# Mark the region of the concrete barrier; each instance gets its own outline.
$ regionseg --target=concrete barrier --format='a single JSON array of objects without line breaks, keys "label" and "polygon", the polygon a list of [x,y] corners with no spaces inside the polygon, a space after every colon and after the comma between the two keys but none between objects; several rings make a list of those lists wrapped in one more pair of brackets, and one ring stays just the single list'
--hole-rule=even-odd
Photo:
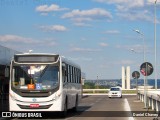
[{"label": "concrete barrier", "polygon": [[[96,93],[100,93],[104,94],[109,93],[107,92],[111,89],[83,89],[83,93],[90,93],[88,94]],[[122,89],[122,94],[136,94],[136,89]]]},{"label": "concrete barrier", "polygon": [[[154,89],[150,90],[147,90],[146,93],[146,100],[147,108],[151,108],[151,109],[156,111],[159,112],[160,110],[160,89],[156,90],[152,90]],[[139,90],[138,93],[138,97],[142,102],[146,102],[144,101],[145,99],[144,90]]]}]

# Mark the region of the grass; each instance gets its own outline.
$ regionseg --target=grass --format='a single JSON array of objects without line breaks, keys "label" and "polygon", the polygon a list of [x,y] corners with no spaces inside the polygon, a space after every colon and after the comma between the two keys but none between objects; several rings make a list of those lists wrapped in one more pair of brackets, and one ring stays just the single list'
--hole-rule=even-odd
[{"label": "grass", "polygon": [[[86,91],[83,91],[83,93],[91,93],[89,94],[94,93],[98,93],[96,94],[101,93],[108,93],[108,90],[99,90],[101,91],[97,90],[90,90]],[[136,94],[136,90],[122,90],[122,94]]]}]

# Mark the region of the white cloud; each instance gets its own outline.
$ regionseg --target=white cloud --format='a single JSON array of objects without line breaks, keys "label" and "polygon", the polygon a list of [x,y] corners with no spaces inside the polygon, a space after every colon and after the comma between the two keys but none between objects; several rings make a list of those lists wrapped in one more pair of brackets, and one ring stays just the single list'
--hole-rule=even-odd
[{"label": "white cloud", "polygon": [[98,52],[102,50],[98,49],[94,49],[86,48],[82,48],[74,47],[76,48],[72,48],[71,51],[74,52]]},{"label": "white cloud", "polygon": [[106,9],[98,8],[92,8],[94,9],[87,10],[83,10],[81,11],[77,9],[72,11],[72,12],[67,13],[62,16],[62,18],[66,18],[81,17],[87,17],[85,16],[92,17],[106,17],[104,18],[108,17],[106,18],[112,18],[112,17],[111,13],[105,10]]},{"label": "white cloud", "polygon": [[126,0],[129,1],[118,5],[117,6],[118,10],[124,11],[128,11],[130,9],[135,9],[144,7],[144,0]]},{"label": "white cloud", "polygon": [[94,1],[102,3],[111,4],[112,4],[116,5],[117,9],[123,11],[124,11],[134,8],[139,8],[144,6],[144,0],[94,0]]},{"label": "white cloud", "polygon": [[7,34],[9,35],[0,35],[0,41],[3,42],[17,42],[30,43],[34,43],[35,41],[35,40],[31,38],[27,38],[20,36],[15,35],[11,35]]},{"label": "white cloud", "polygon": [[67,8],[60,8],[60,6],[55,4],[51,4],[50,6],[47,5],[43,5],[36,7],[36,11],[40,12],[45,13],[56,11],[67,10]]},{"label": "white cloud", "polygon": [[121,65],[119,66],[125,65],[123,66],[129,65],[133,65],[131,66],[135,65],[135,61],[131,60],[127,59],[129,60],[125,59],[127,60],[121,60],[113,61],[115,60],[109,61],[106,63],[101,64],[100,67],[103,68],[108,68],[112,67],[112,69],[114,65],[115,66]]},{"label": "white cloud", "polygon": [[[144,54],[144,45],[142,44],[136,44],[134,45],[117,45],[116,48],[119,49],[124,49],[128,51],[128,52],[131,51],[132,51],[139,54]],[[153,51],[152,47],[146,46],[145,45],[145,49],[146,53],[148,53],[152,54],[153,53],[152,49]]]},{"label": "white cloud", "polygon": [[134,64],[134,61],[130,60],[122,60],[118,63],[125,65],[129,65]]},{"label": "white cloud", "polygon": [[92,58],[82,57],[72,58],[74,57],[70,57],[67,59],[75,61],[92,61],[93,59]]},{"label": "white cloud", "polygon": [[110,34],[116,34],[121,33],[117,30],[108,30],[103,33]]},{"label": "white cloud", "polygon": [[41,45],[45,46],[43,45],[50,46],[55,46],[57,43],[54,42],[53,39],[44,39],[38,40],[31,38],[24,37],[16,35],[11,35],[8,34],[4,35],[0,35],[0,42],[2,42],[2,43],[7,45],[8,43],[8,45],[13,44],[17,45],[18,47],[18,45],[21,46],[31,45],[36,46],[34,45],[39,46],[43,46]]},{"label": "white cloud", "polygon": [[[109,5],[111,4],[115,6],[116,6],[116,13],[117,11],[116,15],[124,20],[135,21],[142,21],[153,22],[153,17],[154,19],[153,13],[149,12],[151,10],[149,10],[154,4],[154,0],[94,0],[94,1],[102,3],[105,3]],[[157,0],[157,4],[159,4],[160,0]],[[160,21],[157,20],[157,23],[160,23]]]},{"label": "white cloud", "polygon": [[131,66],[135,65],[135,61],[131,60],[126,60],[128,59],[124,60],[113,61],[107,64],[110,65],[114,66],[121,65],[133,65]]},{"label": "white cloud", "polygon": [[117,16],[122,17],[120,18],[126,19],[132,21],[139,21],[144,20],[142,21],[146,20],[145,21],[153,22],[153,15],[149,12],[146,10],[145,11],[133,12],[122,12],[124,13],[120,12],[122,13],[117,13]]},{"label": "white cloud", "polygon": [[110,4],[117,3],[125,3],[129,1],[127,0],[95,0],[93,1],[104,3]]},{"label": "white cloud", "polygon": [[86,22],[89,22],[95,20],[99,20],[106,19],[106,21],[110,21],[112,18],[113,17],[110,12],[104,9],[100,8],[92,8],[94,9],[84,10],[78,10],[80,9],[73,10],[70,12],[64,14],[64,16],[63,14],[61,18],[65,19],[69,19],[73,21],[75,22],[73,23],[77,23],[74,25],[80,25],[78,26],[86,25],[85,21]]},{"label": "white cloud", "polygon": [[52,32],[50,31],[58,32],[62,32],[67,31],[67,28],[65,26],[59,25],[49,25],[47,26],[40,26],[39,28],[43,30],[43,31]]},{"label": "white cloud", "polygon": [[109,45],[106,43],[99,43],[99,45],[103,47],[107,47]]},{"label": "white cloud", "polygon": [[91,27],[92,25],[86,23],[78,22],[77,23],[73,23],[73,25],[81,27],[86,27],[84,26],[88,27]]},{"label": "white cloud", "polygon": [[122,48],[130,50],[132,48],[133,49],[137,49],[135,50],[143,48],[143,45],[137,44],[135,45],[117,45],[116,48]]},{"label": "white cloud", "polygon": [[[155,0],[147,0],[148,4],[153,5],[155,2]],[[157,3],[155,4],[160,4],[160,0],[157,0]]]},{"label": "white cloud", "polygon": [[70,19],[76,22],[80,23],[84,21],[92,21],[92,19],[88,17],[89,18],[85,17],[79,17],[75,18],[72,18]]}]

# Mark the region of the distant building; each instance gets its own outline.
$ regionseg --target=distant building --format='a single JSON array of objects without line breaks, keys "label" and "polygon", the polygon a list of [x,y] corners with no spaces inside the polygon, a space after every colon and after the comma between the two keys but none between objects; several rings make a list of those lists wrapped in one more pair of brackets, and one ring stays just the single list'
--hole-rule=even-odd
[{"label": "distant building", "polygon": [[83,72],[81,72],[81,81],[82,85],[84,85],[84,81],[86,78],[86,74]]},{"label": "distant building", "polygon": [[124,66],[122,66],[122,89],[130,89],[131,88],[130,85],[130,66],[128,66],[127,65],[126,70]]},{"label": "distant building", "polygon": [[126,67],[122,66],[122,89],[125,89],[126,87],[125,81],[126,83],[125,76],[125,68]]},{"label": "distant building", "polygon": [[127,66],[126,71],[126,80],[127,84],[126,88],[129,89],[130,89],[130,66]]}]

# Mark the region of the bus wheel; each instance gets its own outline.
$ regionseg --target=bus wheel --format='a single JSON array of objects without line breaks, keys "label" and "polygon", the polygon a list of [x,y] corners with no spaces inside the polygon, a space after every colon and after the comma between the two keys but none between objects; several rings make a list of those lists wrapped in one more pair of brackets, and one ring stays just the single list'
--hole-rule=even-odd
[{"label": "bus wheel", "polygon": [[66,117],[67,115],[67,108],[68,110],[67,105],[67,100],[64,105],[64,110],[62,112],[62,117]]},{"label": "bus wheel", "polygon": [[78,108],[78,96],[76,96],[75,107],[73,109],[74,112],[77,112]]}]

